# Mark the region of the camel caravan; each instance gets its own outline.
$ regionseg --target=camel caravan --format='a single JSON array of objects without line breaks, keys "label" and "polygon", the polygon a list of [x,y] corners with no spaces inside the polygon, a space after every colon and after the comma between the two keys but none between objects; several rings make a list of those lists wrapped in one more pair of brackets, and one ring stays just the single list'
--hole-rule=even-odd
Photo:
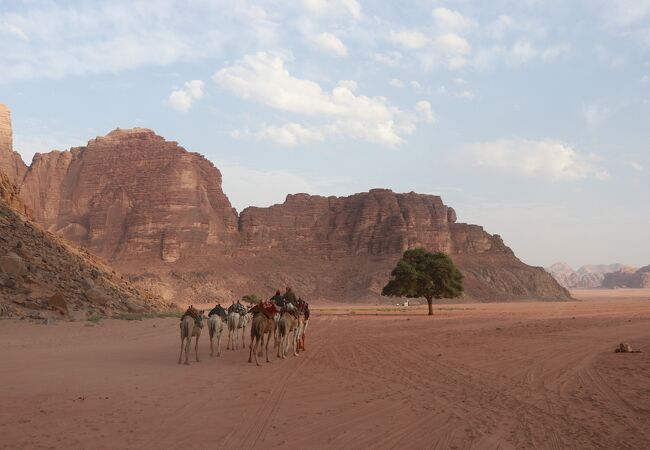
[{"label": "camel caravan", "polygon": [[[258,358],[265,354],[266,362],[270,362],[269,355],[269,344],[273,340],[273,350],[276,350],[276,358],[286,359],[290,352],[295,356],[305,349],[305,335],[310,315],[308,303],[295,295],[289,286],[283,296],[279,290],[270,299],[255,303],[248,308],[238,301],[231,304],[227,309],[218,304],[208,313],[207,321],[210,340],[210,357],[215,356],[215,340],[216,342],[216,356],[221,356],[221,337],[224,330],[228,330],[227,350],[238,350],[240,337],[242,348],[246,348],[246,328],[250,327],[249,356],[249,363],[255,362],[259,366]],[[198,310],[190,305],[181,318],[180,328],[181,346],[178,364],[181,364],[185,352],[185,364],[189,365],[189,357],[192,338],[195,338],[194,350],[196,362],[200,362],[198,354],[198,344],[205,318],[203,310]]]}]

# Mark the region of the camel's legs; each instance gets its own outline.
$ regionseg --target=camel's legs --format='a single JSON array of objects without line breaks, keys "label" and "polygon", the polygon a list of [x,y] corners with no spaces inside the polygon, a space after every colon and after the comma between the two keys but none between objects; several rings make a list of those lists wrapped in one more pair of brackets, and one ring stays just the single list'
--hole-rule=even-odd
[{"label": "camel's legs", "polygon": [[254,340],[254,343],[252,348],[251,351],[255,358],[255,362],[258,367],[260,365],[258,361],[257,348],[260,342],[260,337],[256,336]]},{"label": "camel's legs", "polygon": [[251,341],[251,346],[249,348],[249,358],[248,362],[251,363],[252,363],[253,346],[253,344]]},{"label": "camel's legs", "polygon": [[221,348],[220,344],[221,334],[221,330],[220,330],[217,335],[217,356],[221,357]]},{"label": "camel's legs", "polygon": [[267,337],[266,342],[265,351],[266,349],[266,362],[268,363],[270,362],[269,357],[269,343],[271,338],[272,330],[270,330]]},{"label": "camel's legs", "polygon": [[195,341],[195,354],[196,362],[200,362],[198,355],[198,344],[200,335],[197,335]]},{"label": "camel's legs", "polygon": [[294,356],[298,356],[297,347],[297,343],[300,330],[300,326],[298,326],[294,329],[293,340],[293,352]]},{"label": "camel's legs", "polygon": [[189,365],[189,357],[191,342],[191,333],[186,337],[185,352],[185,365]]},{"label": "camel's legs", "polygon": [[[260,345],[260,350],[257,356],[262,356],[262,352],[264,351],[264,332],[262,332],[262,337],[261,335],[262,341],[262,343]],[[256,346],[255,348],[257,348]]]},{"label": "camel's legs", "polygon": [[180,353],[179,357],[178,364],[181,364],[182,360],[183,351],[184,341],[183,337],[181,335]]}]

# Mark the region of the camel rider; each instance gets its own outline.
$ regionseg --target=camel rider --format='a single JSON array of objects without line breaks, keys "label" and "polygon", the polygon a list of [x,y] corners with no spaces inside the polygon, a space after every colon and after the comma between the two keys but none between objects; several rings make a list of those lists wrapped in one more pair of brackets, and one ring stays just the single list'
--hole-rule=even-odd
[{"label": "camel rider", "polygon": [[280,307],[280,309],[284,306],[285,302],[280,290],[277,290],[274,296],[269,299],[276,304],[279,309]]},{"label": "camel rider", "polygon": [[291,303],[292,305],[297,306],[297,299],[295,294],[290,286],[286,286],[286,291],[283,297],[285,303]]}]

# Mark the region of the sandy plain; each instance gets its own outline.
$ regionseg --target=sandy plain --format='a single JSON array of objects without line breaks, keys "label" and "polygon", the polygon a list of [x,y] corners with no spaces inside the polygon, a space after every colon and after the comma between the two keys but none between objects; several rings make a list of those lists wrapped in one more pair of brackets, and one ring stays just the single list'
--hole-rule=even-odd
[{"label": "sandy plain", "polygon": [[[59,321],[52,325],[0,320],[0,449],[59,449],[350,448],[423,448],[446,449],[485,448],[576,448],[637,449],[650,448],[650,290],[577,291],[572,294],[581,301],[562,303],[514,303],[439,305],[433,317],[426,317],[426,307],[357,307],[349,305],[314,305],[305,353],[258,367],[247,364],[248,350],[223,351],[223,357],[210,358],[206,331],[200,342],[200,363],[177,365],[179,343],[177,318],[136,321],[108,320],[97,323]],[[618,342],[628,342],[644,353],[613,354]]]}]

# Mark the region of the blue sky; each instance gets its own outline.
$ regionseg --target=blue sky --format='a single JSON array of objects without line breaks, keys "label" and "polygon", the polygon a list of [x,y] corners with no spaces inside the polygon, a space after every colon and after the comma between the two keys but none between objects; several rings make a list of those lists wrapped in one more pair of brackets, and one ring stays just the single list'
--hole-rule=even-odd
[{"label": "blue sky", "polygon": [[436,194],[456,209],[460,221],[483,224],[489,232],[500,234],[525,262],[543,266],[562,259],[573,265],[620,262],[638,266],[650,263],[650,207],[650,0],[572,0],[420,1],[306,0],[261,2],[192,0],[0,1],[0,101],[12,108],[16,149],[29,161],[34,153],[80,145],[115,128],[145,127],[211,159],[223,172],[225,192],[239,211],[249,205],[265,206],[283,201],[287,193],[304,192],[327,195],[344,195],[379,187]]}]

